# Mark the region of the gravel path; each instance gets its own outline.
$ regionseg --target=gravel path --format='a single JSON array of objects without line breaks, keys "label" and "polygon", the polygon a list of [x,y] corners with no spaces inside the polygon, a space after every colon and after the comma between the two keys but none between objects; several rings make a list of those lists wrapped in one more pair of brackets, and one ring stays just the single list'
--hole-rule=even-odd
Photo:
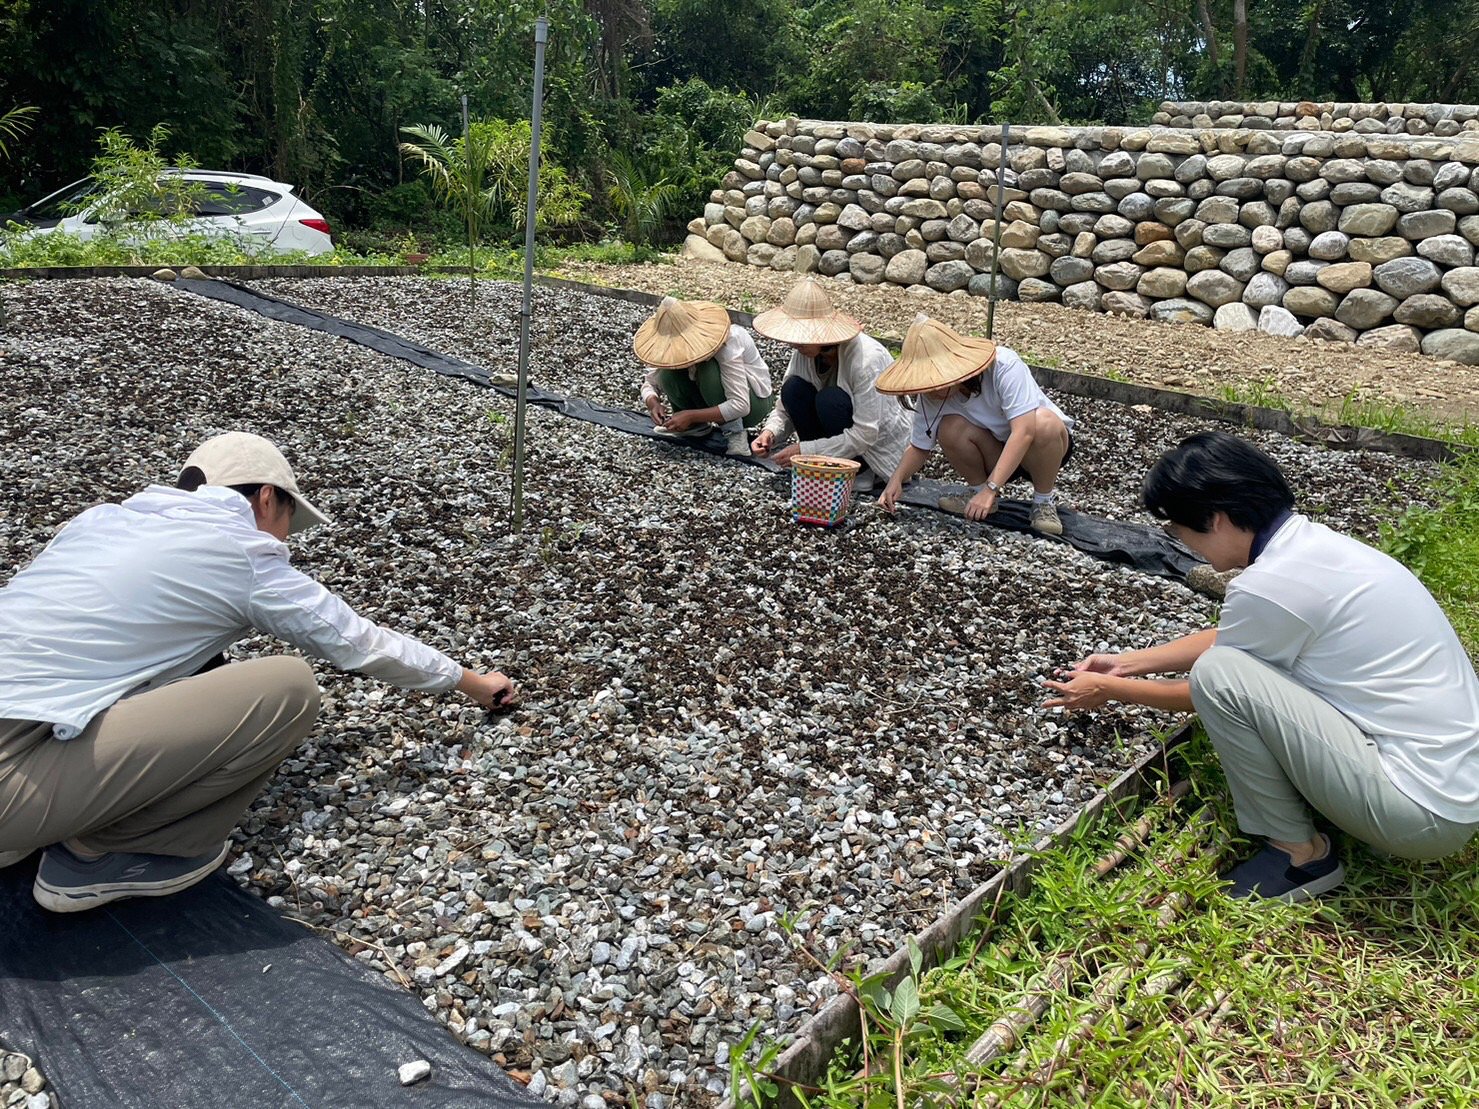
[{"label": "gravel path", "polygon": [[[1050,304],[1003,302],[996,311],[995,335],[1038,364],[1219,398],[1226,387],[1248,390],[1272,382],[1274,392],[1313,410],[1338,410],[1344,397],[1353,396],[1402,406],[1438,421],[1479,423],[1479,368],[1415,354],[1396,354],[1343,344],[1248,333],[1217,332],[1208,327],[1137,321]],[[795,275],[744,265],[681,260],[630,267],[566,262],[558,275],[587,282],[717,301],[735,309],[757,312],[776,304],[795,281]],[[875,335],[903,337],[916,313],[924,311],[961,329],[984,335],[987,309],[985,299],[907,290],[896,286],[860,286],[819,277],[837,304],[858,317]]]},{"label": "gravel path", "polygon": [[[276,438],[337,526],[295,540],[296,561],[367,614],[442,646],[470,665],[506,667],[526,690],[521,711],[493,722],[451,697],[407,693],[322,668],[322,723],[245,818],[231,870],[241,881],[419,994],[442,1022],[562,1104],[706,1105],[722,1091],[727,1049],[757,1019],[772,1033],[792,1032],[833,990],[779,926],[784,913],[817,955],[884,956],[994,870],[1015,844],[1062,820],[1149,746],[1165,715],[1130,709],[1068,720],[1039,710],[1041,675],[1089,651],[1123,648],[1195,629],[1212,615],[1210,603],[1179,585],[1091,560],[1070,548],[913,509],[892,520],[863,505],[855,526],[835,534],[789,524],[782,480],[763,471],[531,410],[526,534],[508,536],[510,402],[354,346],[150,282],[117,280],[0,286],[12,332],[0,339],[0,577],[9,577],[79,508],[170,476],[196,441],[232,426]],[[318,280],[272,283],[284,296],[395,330],[502,371],[513,367],[518,289],[485,285],[476,318],[463,322],[465,286],[440,280]],[[537,306],[535,374],[544,386],[626,403],[636,392],[629,340],[644,312],[604,299],[542,289]],[[1079,506],[1130,518],[1144,466],[1196,422],[1065,399],[1083,421],[1080,454],[1063,487]],[[1369,535],[1385,506],[1421,488],[1430,468],[1386,456],[1330,453],[1264,436],[1324,518]],[[281,645],[254,638],[238,653],[279,652]]]}]

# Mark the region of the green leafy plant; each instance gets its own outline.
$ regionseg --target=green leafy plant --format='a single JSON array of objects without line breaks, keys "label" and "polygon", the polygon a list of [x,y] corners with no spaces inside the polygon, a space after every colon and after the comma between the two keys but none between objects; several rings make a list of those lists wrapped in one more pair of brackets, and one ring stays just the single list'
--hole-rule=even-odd
[{"label": "green leafy plant", "polygon": [[[477,246],[486,225],[501,218],[516,226],[523,226],[532,131],[528,122],[472,121],[465,136],[453,139],[438,125],[415,125],[402,128],[402,132],[417,141],[400,143],[401,153],[419,166],[438,202],[456,211],[466,231],[470,297],[476,303]],[[587,195],[572,183],[559,167],[541,164],[536,223],[564,224],[578,220]]]},{"label": "green leafy plant", "polygon": [[34,117],[39,109],[31,105],[13,107],[0,115],[0,159],[8,160],[11,156],[8,142],[13,142],[24,136],[34,124]]},{"label": "green leafy plant", "polygon": [[623,230],[629,240],[636,244],[650,244],[655,234],[679,197],[678,187],[664,177],[649,179],[642,167],[625,153],[613,152],[607,162],[608,195],[614,208],[623,218]]}]

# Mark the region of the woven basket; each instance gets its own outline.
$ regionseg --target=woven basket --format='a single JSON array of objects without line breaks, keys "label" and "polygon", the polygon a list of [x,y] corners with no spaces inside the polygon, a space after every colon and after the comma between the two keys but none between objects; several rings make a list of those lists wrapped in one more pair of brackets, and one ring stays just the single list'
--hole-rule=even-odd
[{"label": "woven basket", "polygon": [[821,455],[798,455],[792,461],[792,521],[834,528],[844,520],[852,500],[854,479],[861,467],[860,462]]}]

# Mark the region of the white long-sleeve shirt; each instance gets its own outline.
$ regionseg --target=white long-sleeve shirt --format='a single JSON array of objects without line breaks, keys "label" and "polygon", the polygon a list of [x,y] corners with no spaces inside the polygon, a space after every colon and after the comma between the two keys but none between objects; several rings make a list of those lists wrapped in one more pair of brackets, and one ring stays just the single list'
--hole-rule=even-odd
[{"label": "white long-sleeve shirt", "polygon": [[[795,351],[788,366],[786,378],[796,375],[820,389],[835,385],[850,394],[853,406],[853,424],[836,436],[800,443],[801,452],[845,458],[862,457],[874,473],[885,477],[895,472],[912,432],[910,414],[897,397],[878,393],[876,379],[894,360],[885,347],[876,340],[862,333],[838,347],[838,369],[824,379],[818,375],[815,360]],[[773,446],[779,447],[794,431],[794,424],[779,399],[763,427],[774,434]]]},{"label": "white long-sleeve shirt", "polygon": [[257,528],[248,500],[230,488],[205,486],[194,492],[153,485],[120,504],[105,504],[86,510],[63,527],[41,554],[0,589],[0,718],[51,723],[58,738],[71,738],[116,700],[192,674],[252,628],[271,634],[309,654],[404,688],[434,690],[450,689],[461,679],[461,667],[454,660],[415,639],[364,620],[328,589],[290,565],[287,545]]},{"label": "white long-sleeve shirt", "polygon": [[[722,423],[743,418],[751,411],[751,395],[758,399],[770,396],[772,392],[770,371],[749,333],[737,325],[730,325],[727,338],[714,356],[718,362],[725,398],[718,406]],[[662,399],[661,375],[670,371],[653,368],[644,377],[639,397],[644,405],[652,398]],[[686,370],[691,381],[696,375],[694,367]]]}]

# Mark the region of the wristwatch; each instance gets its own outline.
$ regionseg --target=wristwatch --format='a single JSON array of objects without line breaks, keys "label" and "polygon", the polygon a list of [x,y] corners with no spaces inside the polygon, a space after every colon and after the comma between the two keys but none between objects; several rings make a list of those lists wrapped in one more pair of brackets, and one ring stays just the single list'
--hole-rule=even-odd
[{"label": "wristwatch", "polygon": [[1001,491],[1001,486],[989,479],[984,484],[984,488],[990,491],[995,495],[999,495]]}]

